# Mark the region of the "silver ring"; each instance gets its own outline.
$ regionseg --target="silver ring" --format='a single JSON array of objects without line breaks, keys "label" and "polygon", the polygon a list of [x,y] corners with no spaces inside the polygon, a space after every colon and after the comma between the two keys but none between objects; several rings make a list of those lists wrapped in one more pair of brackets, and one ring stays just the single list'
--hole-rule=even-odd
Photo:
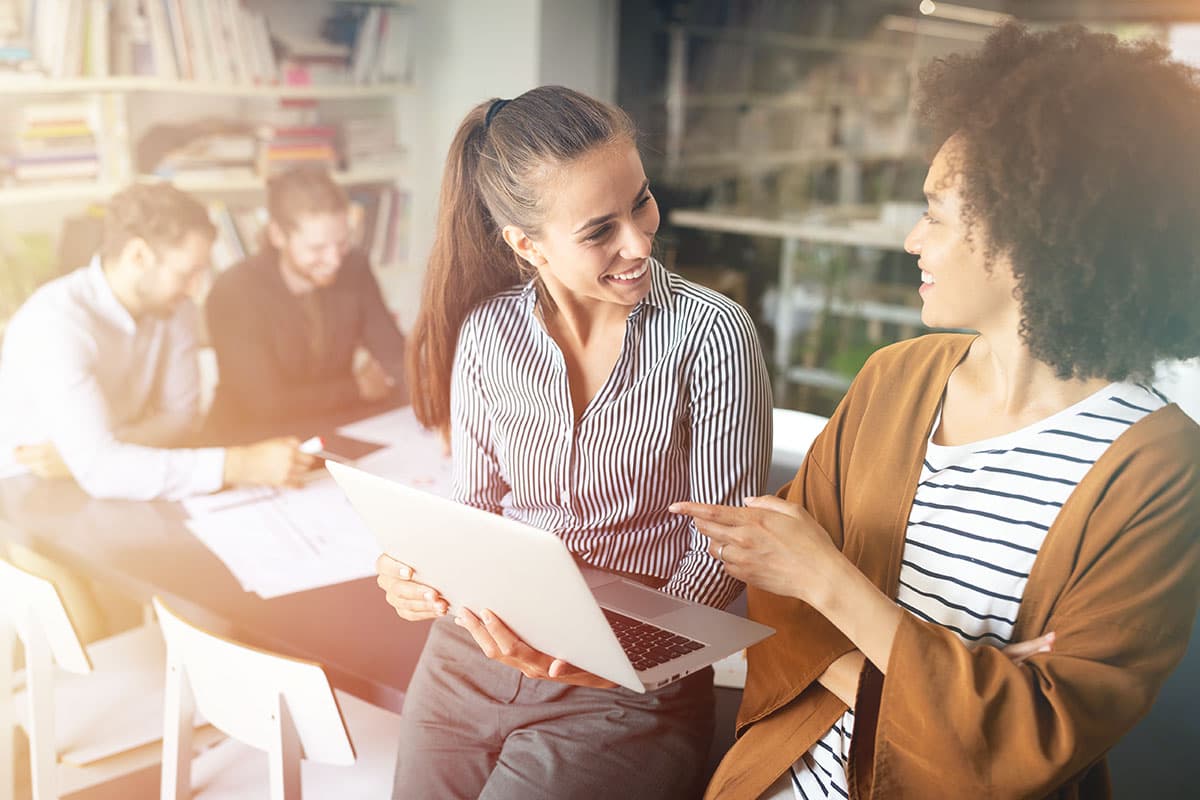
[{"label": "silver ring", "polygon": [[716,556],[718,560],[724,563],[723,555],[723,551],[727,543],[722,543],[718,548]]}]

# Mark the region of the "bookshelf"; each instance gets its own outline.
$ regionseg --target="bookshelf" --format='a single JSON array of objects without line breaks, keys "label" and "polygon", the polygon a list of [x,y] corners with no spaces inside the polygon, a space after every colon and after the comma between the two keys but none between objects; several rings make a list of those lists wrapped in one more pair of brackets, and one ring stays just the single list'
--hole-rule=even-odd
[{"label": "bookshelf", "polygon": [[[681,208],[670,212],[669,221],[677,227],[708,232],[777,238],[782,241],[774,302],[765,306],[775,337],[772,361],[776,398],[786,398],[793,386],[809,387],[839,395],[847,390],[852,376],[819,361],[820,324],[809,331],[797,330],[796,318],[824,319],[836,328],[850,320],[862,320],[872,340],[879,342],[893,338],[908,338],[924,330],[913,289],[889,293],[861,280],[852,296],[842,295],[836,286],[814,276],[803,255],[805,247],[845,248],[863,253],[902,252],[908,223],[918,214],[915,207],[898,207],[886,224],[879,218],[804,220],[769,219],[736,214]],[[807,333],[806,340],[797,364],[797,338]],[[864,207],[856,210],[862,214],[872,210]]]},{"label": "bookshelf", "polygon": [[221,97],[260,97],[286,99],[326,99],[387,98],[411,92],[414,87],[410,81],[367,84],[362,85],[350,84],[269,85],[233,84],[137,76],[123,76],[59,79],[44,78],[40,77],[0,78],[0,95],[48,95],[120,93],[152,93],[198,95]]},{"label": "bookshelf", "polygon": [[[44,277],[62,269],[63,233],[68,220],[94,213],[95,206],[134,181],[168,180],[207,203],[220,232],[213,256],[214,269],[229,263],[222,233],[235,230],[219,218],[260,210],[265,201],[266,175],[306,157],[328,167],[358,205],[367,197],[368,234],[386,224],[386,248],[371,250],[382,285],[405,284],[409,187],[402,124],[418,93],[412,78],[414,8],[407,2],[348,3],[331,0],[159,0],[57,0],[27,6],[35,16],[55,7],[86,19],[83,31],[62,27],[63,44],[21,35],[20,26],[0,24],[0,53],[27,52],[21,64],[0,57],[0,100],[7,108],[0,125],[0,268]],[[174,157],[199,139],[242,137],[240,161],[224,156],[199,165]],[[146,141],[164,131],[186,135],[147,158]],[[52,262],[25,267],[26,240],[51,243],[38,249]],[[56,142],[54,134],[29,144],[36,125],[58,126],[63,119],[70,123]],[[332,20],[346,36],[331,42],[324,37]],[[131,33],[130,14],[142,18],[140,32]],[[202,125],[216,120],[228,129],[214,133]],[[99,40],[109,42],[101,58],[94,57]],[[241,240],[233,252],[249,251],[253,244]],[[10,313],[21,298],[5,298]],[[178,23],[204,22],[189,30]]]},{"label": "bookshelf", "polygon": [[630,100],[649,139],[647,169],[666,209],[662,238],[672,266],[684,274],[727,273],[740,276],[746,304],[758,322],[773,380],[776,405],[828,415],[869,353],[877,346],[923,333],[914,269],[902,246],[914,217],[911,201],[919,201],[927,157],[913,113],[915,68],[928,59],[928,43],[911,33],[889,28],[883,11],[846,3],[761,3],[750,0],[730,0],[724,3],[673,4],[668,12],[641,14],[642,33],[628,34],[654,54],[654,62],[636,67],[647,90]]},{"label": "bookshelf", "polygon": [[[782,187],[830,168],[837,172],[836,204],[863,203],[862,180],[863,166],[918,161],[923,157],[914,145],[909,118],[908,67],[913,55],[912,45],[889,39],[852,39],[797,34],[772,30],[677,23],[665,25],[667,47],[665,85],[660,101],[664,114],[663,175],[673,183],[710,185],[731,179],[735,182],[770,180]],[[771,197],[769,202],[788,204],[794,197]],[[740,201],[760,205],[762,198],[736,198]],[[779,179],[787,171],[793,181]],[[780,86],[779,76],[791,76]]]}]

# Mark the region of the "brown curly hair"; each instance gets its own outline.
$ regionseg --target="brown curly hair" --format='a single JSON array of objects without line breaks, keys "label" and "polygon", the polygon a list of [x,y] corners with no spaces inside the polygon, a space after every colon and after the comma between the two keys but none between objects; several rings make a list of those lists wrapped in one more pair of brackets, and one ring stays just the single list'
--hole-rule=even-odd
[{"label": "brown curly hair", "polygon": [[1156,360],[1200,356],[1200,90],[1195,69],[1169,59],[1168,49],[1150,42],[1128,43],[1074,26],[1036,34],[1012,22],[991,35],[978,52],[935,60],[922,71],[919,114],[939,145],[953,135],[963,148],[958,162],[967,224],[984,224],[991,254],[1007,253],[1012,260],[1022,311],[1021,335],[1035,357],[1054,367],[1060,378],[1143,378],[1152,373]]}]

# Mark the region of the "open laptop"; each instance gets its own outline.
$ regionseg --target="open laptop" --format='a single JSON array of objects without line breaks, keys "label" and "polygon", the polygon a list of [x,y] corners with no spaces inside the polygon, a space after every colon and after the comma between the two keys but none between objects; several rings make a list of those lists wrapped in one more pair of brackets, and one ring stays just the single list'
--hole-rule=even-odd
[{"label": "open laptop", "polygon": [[452,614],[465,607],[477,613],[489,608],[530,646],[639,693],[664,686],[773,634],[774,629],[719,610],[673,597],[612,574],[592,568],[581,569],[560,538],[554,534],[397,483],[337,462],[326,462],[326,467],[376,537],[385,553],[415,569],[415,580],[437,588],[450,605]]}]

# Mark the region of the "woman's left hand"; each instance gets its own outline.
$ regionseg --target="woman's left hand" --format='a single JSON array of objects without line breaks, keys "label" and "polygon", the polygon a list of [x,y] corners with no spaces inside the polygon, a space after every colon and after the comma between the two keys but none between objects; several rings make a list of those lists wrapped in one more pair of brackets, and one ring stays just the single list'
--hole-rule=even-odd
[{"label": "woman's left hand", "polygon": [[824,531],[802,507],[773,496],[747,498],[745,507],[736,507],[680,502],[670,505],[670,512],[692,516],[700,532],[710,539],[708,553],[723,562],[725,569],[730,575],[762,590],[811,602],[817,589],[830,581],[836,573],[835,567],[846,560]]},{"label": "woman's left hand", "polygon": [[489,658],[519,670],[527,677],[595,688],[615,688],[618,684],[575,667],[567,662],[550,656],[531,647],[518,637],[491,611],[485,610],[479,617],[465,608],[454,621],[470,633],[483,653]]}]

